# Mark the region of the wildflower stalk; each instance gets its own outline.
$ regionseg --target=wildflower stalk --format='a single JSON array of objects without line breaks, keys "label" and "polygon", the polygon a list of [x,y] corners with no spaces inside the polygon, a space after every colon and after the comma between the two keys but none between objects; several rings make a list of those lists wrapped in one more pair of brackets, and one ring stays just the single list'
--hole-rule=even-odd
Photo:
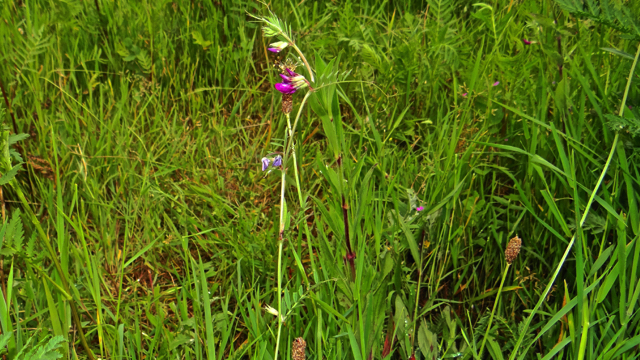
[{"label": "wildflower stalk", "polygon": [[[305,210],[300,182],[300,178],[298,170],[297,162],[297,158],[295,150],[295,144],[293,141],[291,147],[293,161],[294,165],[294,171],[300,208],[303,212],[303,217],[305,216],[304,212]],[[311,241],[311,237],[309,228],[306,219],[302,222],[304,223],[305,236],[306,234],[309,253],[312,269],[315,269],[315,262],[313,254],[313,247]],[[288,127],[289,127],[290,138],[293,139],[293,129],[290,122],[290,118],[289,114],[286,114]],[[314,279],[317,284],[319,280],[316,273],[314,270]],[[300,107],[298,113],[301,114],[304,103],[304,100],[303,103]],[[307,286],[309,286],[309,281],[305,278],[307,282]]]},{"label": "wildflower stalk", "polygon": [[314,82],[314,76],[310,66],[307,60],[301,51],[294,42],[290,42],[292,47],[294,48],[301,58],[306,67],[310,77],[311,82]]},{"label": "wildflower stalk", "polygon": [[[284,237],[285,218],[284,220],[285,197],[284,199],[285,192],[286,178],[285,180],[286,172],[285,168],[286,166],[287,152],[285,147],[283,159],[283,164],[281,170],[282,175],[281,180],[281,198],[278,243],[278,253],[277,276],[277,281],[278,317],[277,315],[278,326],[276,343],[274,360],[277,360],[282,327],[283,322],[282,315],[282,286],[281,282],[282,278],[282,253]],[[285,130],[285,145],[287,142],[287,136],[288,134]]]},{"label": "wildflower stalk", "polygon": [[279,30],[279,35],[281,35],[298,54],[302,60],[309,74],[312,83],[313,81],[314,83],[314,76],[310,66],[306,58],[302,52],[297,46],[294,40],[288,36],[285,32],[280,29]]},{"label": "wildflower stalk", "polygon": [[[278,242],[277,286],[278,309],[278,326],[275,351],[274,360],[278,360],[278,354],[283,322],[282,311],[282,252],[284,239],[285,217],[285,205],[286,165],[289,156],[290,148],[292,151],[293,145],[293,139],[296,127],[301,115],[303,107],[311,93],[309,90],[304,97],[297,114],[293,127],[289,127],[289,131],[285,131],[285,136],[284,140],[285,148],[283,154],[283,164],[281,169],[282,175],[281,179],[280,218]],[[295,158],[295,152],[293,152],[294,156],[294,165],[296,176],[296,180],[298,187],[298,191],[300,191],[299,179],[297,174],[297,170]],[[289,124],[289,116],[287,113],[287,119]],[[299,195],[301,200],[301,193]]]}]

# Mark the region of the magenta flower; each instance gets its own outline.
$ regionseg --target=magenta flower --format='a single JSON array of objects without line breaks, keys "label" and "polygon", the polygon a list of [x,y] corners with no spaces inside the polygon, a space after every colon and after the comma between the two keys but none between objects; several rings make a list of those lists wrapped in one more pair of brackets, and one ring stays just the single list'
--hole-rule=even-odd
[{"label": "magenta flower", "polygon": [[531,45],[532,43],[532,42],[526,39],[522,39],[523,43],[526,45]]},{"label": "magenta flower", "polygon": [[278,167],[282,165],[282,157],[279,155],[278,155],[274,158],[272,167]]},{"label": "magenta flower", "polygon": [[467,94],[469,93],[464,93],[463,92],[462,97],[467,97]]},{"label": "magenta flower", "polygon": [[416,211],[419,212],[424,210],[424,207],[422,206],[420,206],[416,208]]},{"label": "magenta flower", "polygon": [[262,171],[264,171],[269,167],[270,161],[268,158],[264,157],[263,157],[261,161],[262,163]]},{"label": "magenta flower", "polygon": [[281,51],[289,45],[287,42],[281,41],[279,42],[277,42],[270,44],[268,50],[272,52],[277,53]]},{"label": "magenta flower", "polygon": [[494,87],[499,85],[500,83],[501,82],[497,81],[495,83],[494,82],[492,86],[494,86]]},{"label": "magenta flower", "polygon": [[276,90],[277,90],[284,94],[291,94],[295,93],[297,89],[292,84],[282,83],[276,83],[275,86]]},{"label": "magenta flower", "polygon": [[288,76],[284,74],[280,74],[280,75],[284,82],[275,84],[275,88],[279,91],[284,94],[294,94],[297,90],[308,86],[308,83],[304,76],[298,74],[291,70],[287,68],[286,69]]}]

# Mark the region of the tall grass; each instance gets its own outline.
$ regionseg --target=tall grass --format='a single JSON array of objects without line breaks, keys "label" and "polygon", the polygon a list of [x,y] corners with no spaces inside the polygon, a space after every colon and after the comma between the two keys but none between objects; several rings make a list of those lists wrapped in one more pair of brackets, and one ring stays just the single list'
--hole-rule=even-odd
[{"label": "tall grass", "polygon": [[[246,1],[94,2],[37,0],[0,2],[3,99],[0,114],[10,135],[4,142],[0,183],[3,224],[0,234],[0,344],[9,357],[117,358],[258,359],[291,358],[293,339],[304,338],[308,359],[552,359],[634,359],[640,342],[638,300],[640,296],[639,193],[640,81],[637,68],[639,3],[629,1],[574,2],[546,0],[519,2],[420,1],[270,2],[270,8],[288,27],[313,72],[312,91],[292,132],[273,85],[280,80],[257,18],[269,15],[264,4]],[[296,156],[283,167],[260,172],[260,158],[292,149]],[[522,240],[522,250],[512,265],[503,260],[506,243],[517,234]],[[293,114],[298,114],[304,94],[295,93]],[[286,48],[279,61],[299,53]],[[279,317],[264,309],[277,308]],[[85,335],[89,352],[80,343]]]}]

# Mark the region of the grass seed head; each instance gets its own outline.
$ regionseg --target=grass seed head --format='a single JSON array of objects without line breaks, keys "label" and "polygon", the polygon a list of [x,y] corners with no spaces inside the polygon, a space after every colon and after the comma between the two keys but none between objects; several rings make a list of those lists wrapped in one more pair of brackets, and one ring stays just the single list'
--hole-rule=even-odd
[{"label": "grass seed head", "polygon": [[292,111],[293,103],[292,98],[292,94],[283,94],[282,99],[282,111],[284,114],[288,114]]},{"label": "grass seed head", "polygon": [[292,359],[295,360],[305,360],[305,352],[306,344],[305,340],[301,337],[298,337],[300,338],[296,338],[293,342],[292,349]]},{"label": "grass seed head", "polygon": [[512,264],[515,260],[519,254],[522,242],[520,238],[516,235],[515,237],[510,240],[507,246],[505,251],[505,255],[506,261],[510,264]]}]

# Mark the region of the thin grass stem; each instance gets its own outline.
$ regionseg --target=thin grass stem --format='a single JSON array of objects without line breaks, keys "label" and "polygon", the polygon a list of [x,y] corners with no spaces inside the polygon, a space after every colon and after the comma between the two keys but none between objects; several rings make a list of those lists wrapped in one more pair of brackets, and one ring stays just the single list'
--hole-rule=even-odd
[{"label": "thin grass stem", "polygon": [[492,311],[488,322],[487,329],[482,342],[478,355],[482,356],[483,352],[491,327],[495,312],[498,305],[501,292],[509,269],[511,264],[507,263],[505,270],[504,270],[500,285],[498,290]]}]

